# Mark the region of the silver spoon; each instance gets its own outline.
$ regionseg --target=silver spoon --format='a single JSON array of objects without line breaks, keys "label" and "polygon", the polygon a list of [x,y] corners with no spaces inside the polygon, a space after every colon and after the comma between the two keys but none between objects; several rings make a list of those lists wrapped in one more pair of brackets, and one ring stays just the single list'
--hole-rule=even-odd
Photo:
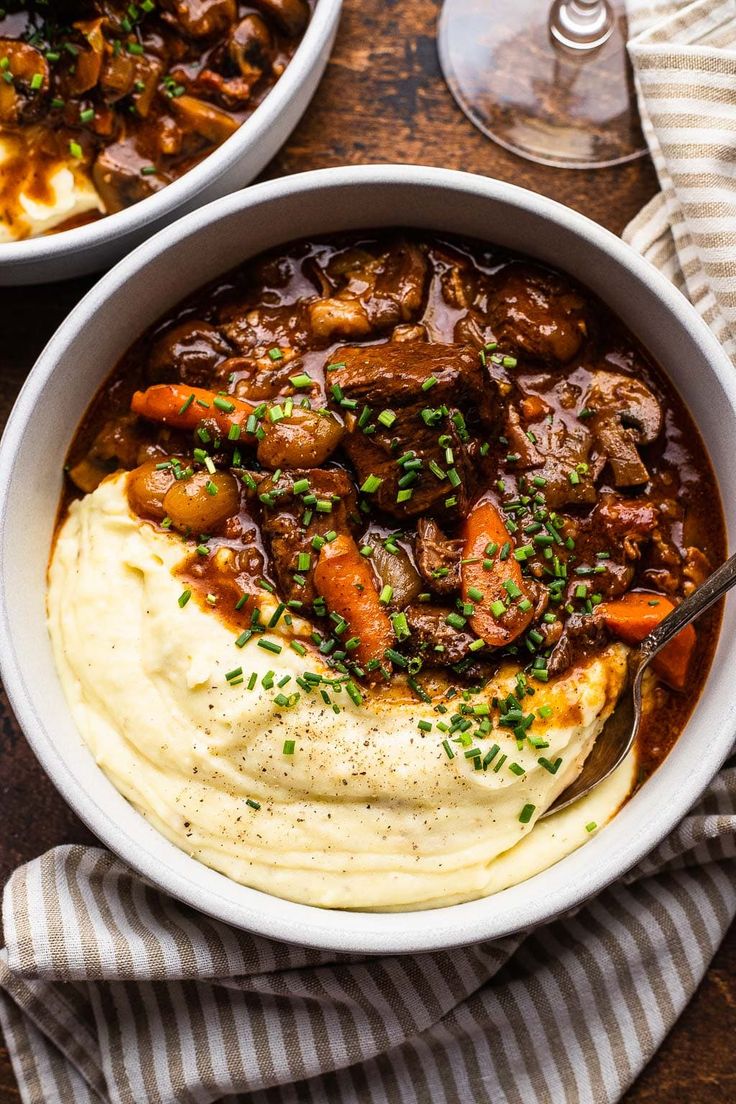
[{"label": "silver spoon", "polygon": [[613,712],[604,725],[578,777],[563,792],[542,816],[550,815],[578,800],[609,776],[621,763],[631,748],[639,728],[642,711],[642,681],[644,672],[650,662],[682,629],[696,620],[725,593],[736,584],[736,554],[734,554],[660,623],[629,655],[627,684]]}]

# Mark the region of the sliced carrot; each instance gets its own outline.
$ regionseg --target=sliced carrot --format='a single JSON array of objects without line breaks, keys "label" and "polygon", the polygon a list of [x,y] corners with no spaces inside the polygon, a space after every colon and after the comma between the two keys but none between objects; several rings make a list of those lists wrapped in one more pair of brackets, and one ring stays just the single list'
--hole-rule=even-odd
[{"label": "sliced carrot", "polygon": [[520,406],[523,418],[529,422],[538,421],[548,413],[550,409],[547,403],[535,394],[528,394],[520,401]]},{"label": "sliced carrot", "polygon": [[[602,617],[612,634],[629,644],[638,644],[676,607],[666,596],[652,592],[631,591],[618,600],[601,603],[596,609],[596,614]],[[652,660],[652,667],[668,685],[677,690],[685,690],[689,667],[697,638],[693,625],[688,625]]]},{"label": "sliced carrot", "polygon": [[[461,578],[463,600],[475,605],[475,611],[470,618],[470,624],[474,632],[492,647],[501,647],[510,643],[526,629],[534,615],[534,605],[518,561],[513,557],[514,542],[497,507],[489,499],[481,499],[472,509],[465,521],[463,559]],[[494,613],[492,608],[497,602],[508,606],[503,612]],[[479,591],[483,598],[476,597]]]},{"label": "sliced carrot", "polygon": [[213,391],[181,384],[152,385],[144,391],[135,391],[131,401],[131,410],[141,416],[183,430],[195,430],[204,419],[213,420],[223,434],[227,434],[234,424],[242,425],[255,409],[251,404],[230,395],[219,394]]},{"label": "sliced carrot", "polygon": [[394,644],[394,634],[388,614],[380,602],[370,566],[360,552],[356,543],[349,535],[339,535],[336,539],[324,545],[314,570],[314,584],[330,610],[342,616],[350,625],[350,635],[359,638],[360,642],[353,654],[363,667],[374,659],[384,663],[384,652]]}]

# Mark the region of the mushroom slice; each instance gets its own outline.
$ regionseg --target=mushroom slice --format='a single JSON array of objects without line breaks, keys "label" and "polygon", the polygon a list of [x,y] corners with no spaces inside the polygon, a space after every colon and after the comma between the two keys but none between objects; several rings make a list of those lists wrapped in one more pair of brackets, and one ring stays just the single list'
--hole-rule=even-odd
[{"label": "mushroom slice", "polygon": [[255,79],[268,69],[271,64],[273,55],[273,39],[268,26],[261,16],[253,12],[245,16],[230,34],[228,41],[228,55],[242,76]]},{"label": "mushroom slice", "polygon": [[217,144],[223,142],[235,132],[239,126],[238,121],[226,112],[210,104],[189,95],[183,95],[172,100],[172,105],[182,125],[187,129],[201,136],[210,142]]},{"label": "mushroom slice", "polygon": [[637,486],[649,481],[649,474],[638,452],[638,446],[651,444],[661,434],[663,419],[660,404],[651,390],[641,381],[623,374],[600,371],[595,374],[585,399],[585,407],[593,412],[590,425],[598,446],[609,462],[616,486]]},{"label": "mushroom slice", "polygon": [[161,6],[170,14],[169,21],[189,38],[205,38],[226,32],[237,18],[237,5],[235,0],[162,0]]},{"label": "mushroom slice", "polygon": [[105,52],[105,41],[102,29],[105,22],[104,18],[75,22],[74,27],[83,35],[89,45],[89,49],[78,50],[73,65],[66,75],[64,83],[67,96],[79,96],[95,87],[100,78]]},{"label": "mushroom slice", "polygon": [[278,27],[290,37],[294,37],[301,34],[305,29],[309,21],[310,10],[306,0],[254,0],[254,6],[258,8],[268,17],[274,20]]},{"label": "mushroom slice", "polygon": [[0,57],[6,79],[0,79],[0,123],[12,124],[32,121],[49,88],[49,70],[46,58],[34,47],[19,40],[0,38]]}]

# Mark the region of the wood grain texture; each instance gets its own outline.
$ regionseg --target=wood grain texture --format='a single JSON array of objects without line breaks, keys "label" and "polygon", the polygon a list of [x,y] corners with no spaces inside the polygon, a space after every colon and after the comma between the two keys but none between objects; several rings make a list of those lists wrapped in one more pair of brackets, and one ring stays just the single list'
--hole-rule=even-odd
[{"label": "wood grain texture", "polygon": [[[577,172],[549,169],[521,161],[482,137],[456,107],[439,73],[434,36],[439,4],[430,0],[347,0],[338,40],[322,86],[294,135],[263,175],[267,178],[333,165],[396,161],[440,165],[498,177],[552,197],[587,214],[617,233],[656,191],[656,178],[648,160],[600,172]],[[731,931],[689,1007],[639,1081],[625,1097],[625,1104],[732,1104],[736,1099],[736,1075],[733,1069],[733,1040],[736,1029],[736,930]],[[0,694],[0,878],[3,882],[13,868],[58,843],[92,841],[91,835],[55,792],[20,733],[4,695]],[[50,287],[3,289],[0,293],[0,427],[4,423],[25,375],[52,332],[93,281],[85,278]],[[16,1104],[19,1099],[6,1051],[0,1048],[0,1104]]]}]

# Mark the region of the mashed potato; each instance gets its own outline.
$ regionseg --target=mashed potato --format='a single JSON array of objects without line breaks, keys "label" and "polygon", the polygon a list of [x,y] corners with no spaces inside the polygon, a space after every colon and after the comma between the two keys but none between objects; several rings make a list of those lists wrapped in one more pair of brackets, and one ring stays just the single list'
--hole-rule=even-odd
[{"label": "mashed potato", "polygon": [[[182,581],[173,573],[184,555],[181,540],[155,529],[129,513],[124,475],[116,475],[73,506],[59,534],[50,569],[49,624],[59,675],[83,738],[112,782],[161,832],[191,855],[238,881],[285,898],[326,907],[370,909],[426,908],[468,900],[502,889],[550,866],[590,837],[592,821],[601,826],[615,813],[633,785],[633,757],[590,797],[538,824],[539,816],[576,775],[621,690],[626,651],[618,644],[526,699],[537,715],[533,730],[550,744],[542,753],[528,745],[519,751],[512,733],[497,727],[481,741],[484,752],[495,743],[501,746],[488,770],[476,770],[459,745],[449,759],[430,704],[391,701],[374,691],[356,706],[344,691],[334,696],[340,712],[334,712],[315,691],[285,709],[274,702],[278,689],[265,690],[260,680],[273,669],[276,681],[292,675],[286,694],[304,669],[329,674],[316,657],[300,657],[287,646],[276,655],[251,642],[239,650],[232,630],[214,613],[191,600],[181,608]],[[502,672],[487,697],[513,689],[511,672]],[[538,763],[539,756],[563,761],[554,775]],[[242,666],[245,682],[225,676]],[[294,740],[294,754],[284,754],[284,741]],[[526,806],[535,806],[526,824],[520,818]],[[433,722],[431,732],[418,729],[420,720]],[[249,674],[257,674],[256,688],[248,690]]]},{"label": "mashed potato", "polygon": [[71,157],[67,160],[43,156],[28,145],[26,136],[19,134],[0,134],[0,197],[0,244],[45,234],[67,221],[92,211],[105,211],[101,201],[86,173]]}]

